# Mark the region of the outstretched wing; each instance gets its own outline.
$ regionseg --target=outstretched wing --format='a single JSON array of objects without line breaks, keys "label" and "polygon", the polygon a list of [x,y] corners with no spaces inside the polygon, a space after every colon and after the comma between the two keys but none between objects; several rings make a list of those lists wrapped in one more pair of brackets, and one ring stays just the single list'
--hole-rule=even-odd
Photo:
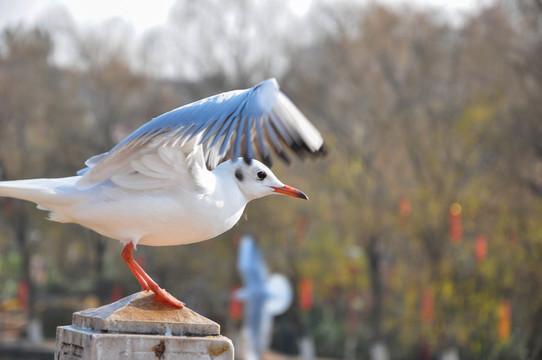
[{"label": "outstretched wing", "polygon": [[107,153],[93,157],[86,162],[87,168],[80,171],[83,176],[79,182],[79,186],[86,186],[110,179],[114,176],[134,170],[133,163],[152,149],[167,147],[182,149],[185,154],[191,153],[196,146],[201,147],[200,168],[206,166],[211,170],[228,156],[234,159],[242,156],[247,163],[258,156],[265,164],[271,165],[271,152],[275,152],[286,162],[290,161],[285,148],[288,148],[301,157],[307,154],[316,155],[323,153],[323,139],[318,131],[286,96],[281,92],[275,79],[268,79],[249,89],[228,92],[211,97],[177,108],[154,119],[142,126]]}]

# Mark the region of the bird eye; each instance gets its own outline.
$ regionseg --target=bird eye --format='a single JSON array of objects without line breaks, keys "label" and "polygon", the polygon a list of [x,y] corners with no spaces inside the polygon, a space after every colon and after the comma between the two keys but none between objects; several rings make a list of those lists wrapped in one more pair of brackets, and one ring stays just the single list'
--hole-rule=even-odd
[{"label": "bird eye", "polygon": [[257,171],[257,176],[259,180],[262,180],[266,178],[267,174],[263,171],[259,171],[258,173]]}]

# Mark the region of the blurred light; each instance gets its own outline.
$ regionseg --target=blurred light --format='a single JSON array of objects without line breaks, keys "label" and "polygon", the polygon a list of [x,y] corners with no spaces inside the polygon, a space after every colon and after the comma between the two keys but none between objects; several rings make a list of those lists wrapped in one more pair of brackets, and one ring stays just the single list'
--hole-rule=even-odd
[{"label": "blurred light", "polygon": [[[348,259],[355,260],[360,259],[363,255],[363,248],[357,245],[354,245],[349,247],[345,250],[347,250],[346,255]],[[354,266],[353,271],[355,271],[355,267]]]},{"label": "blurred light", "polygon": [[462,211],[462,207],[461,206],[459,203],[453,203],[450,207],[450,214],[456,216],[461,215]]},{"label": "blurred light", "polygon": [[447,281],[442,284],[442,288],[441,293],[442,291],[442,296],[446,299],[452,299],[454,295],[454,287],[453,282],[449,281]]},{"label": "blurred light", "polygon": [[96,308],[100,306],[100,301],[98,297],[93,295],[88,295],[82,300],[81,304],[81,308],[85,309]]}]

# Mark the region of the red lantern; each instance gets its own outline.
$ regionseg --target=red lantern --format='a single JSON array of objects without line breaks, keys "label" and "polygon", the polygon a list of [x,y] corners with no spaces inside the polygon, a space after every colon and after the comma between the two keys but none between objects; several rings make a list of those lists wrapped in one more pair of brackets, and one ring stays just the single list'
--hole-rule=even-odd
[{"label": "red lantern", "polygon": [[111,295],[111,297],[110,301],[113,302],[120,300],[122,297],[122,293],[123,293],[121,285],[119,283],[115,283],[112,290]]},{"label": "red lantern", "polygon": [[232,289],[231,293],[229,306],[230,318],[235,321],[241,320],[243,315],[243,303],[233,295],[240,287],[236,286]]},{"label": "red lantern", "polygon": [[487,250],[488,242],[487,238],[484,234],[480,234],[476,239],[475,246],[475,257],[477,262],[479,263],[485,260],[487,256]]},{"label": "red lantern", "polygon": [[20,308],[24,310],[24,311],[28,310],[28,309],[29,287],[27,282],[24,281],[20,281],[18,285],[18,300]]},{"label": "red lantern", "polygon": [[301,216],[297,219],[296,230],[296,239],[299,244],[303,243],[305,241],[306,237],[306,233],[308,225],[308,221],[307,217],[303,216]]},{"label": "red lantern", "polygon": [[308,311],[312,309],[313,303],[313,285],[311,280],[307,278],[302,278],[298,285],[299,299],[300,307],[302,311]]},{"label": "red lantern", "polygon": [[511,319],[511,315],[512,309],[510,301],[504,299],[499,306],[498,323],[498,338],[504,341],[510,338]]},{"label": "red lantern", "polygon": [[430,288],[426,288],[428,289],[425,289],[422,295],[422,318],[424,322],[428,323],[433,321],[434,317],[434,299],[433,292]]},{"label": "red lantern", "polygon": [[398,206],[400,221],[401,226],[405,226],[408,222],[410,216],[411,210],[411,202],[409,198],[407,197],[402,197],[399,201]]},{"label": "red lantern", "polygon": [[516,245],[518,240],[517,234],[513,233],[510,233],[508,239],[509,243],[512,245]]},{"label": "red lantern", "polygon": [[12,212],[12,207],[13,209],[12,203],[12,199],[10,198],[3,198],[2,201],[2,206],[4,210],[7,214],[11,214]]},{"label": "red lantern", "polygon": [[455,203],[450,206],[449,213],[449,223],[450,239],[452,243],[457,244],[461,242],[463,234],[462,222],[461,218],[462,208],[459,203]]}]

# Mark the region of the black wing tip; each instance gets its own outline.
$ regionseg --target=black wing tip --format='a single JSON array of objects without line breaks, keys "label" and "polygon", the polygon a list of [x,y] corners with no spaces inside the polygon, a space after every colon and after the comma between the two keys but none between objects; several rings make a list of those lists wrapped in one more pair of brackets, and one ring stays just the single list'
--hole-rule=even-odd
[{"label": "black wing tip", "polygon": [[273,164],[272,160],[270,156],[264,156],[262,159],[265,165],[269,167],[270,168],[271,168]]},{"label": "black wing tip", "polygon": [[314,153],[317,156],[327,156],[328,152],[327,146],[324,145],[326,144],[322,144],[320,148]]},{"label": "black wing tip", "polygon": [[[260,159],[267,167],[271,168],[273,164],[272,160],[270,156],[264,156]],[[245,156],[243,156],[243,160],[247,165],[251,165],[252,163],[253,158]],[[286,157],[281,156],[282,159],[289,164],[290,162],[287,156],[283,155]],[[233,157],[232,160],[234,161]]]},{"label": "black wing tip", "polygon": [[322,143],[321,147],[316,150],[311,149],[305,142],[301,146],[297,145],[291,146],[291,149],[297,154],[300,159],[305,159],[307,154],[314,158],[315,157],[323,157],[327,156],[327,147],[323,144]]},{"label": "black wing tip", "polygon": [[[307,154],[314,158],[324,157],[328,155],[328,151],[327,146],[323,145],[317,150],[312,150],[304,143],[301,147],[297,144],[293,144],[289,147],[295,155],[302,161],[306,160]],[[292,164],[292,161],[285,150],[276,150],[275,153],[288,167]],[[271,168],[273,165],[272,157],[269,154],[265,155],[260,154],[258,158],[260,161],[264,163],[267,167]],[[248,165],[251,165],[254,157],[247,155],[242,156],[244,162]],[[232,153],[232,160],[236,159]]]},{"label": "black wing tip", "polygon": [[248,165],[251,165],[252,163],[252,157],[244,156],[243,157],[244,162]]},{"label": "black wing tip", "polygon": [[288,166],[291,165],[291,161],[287,154],[283,151],[279,151],[278,154],[279,156]]}]

